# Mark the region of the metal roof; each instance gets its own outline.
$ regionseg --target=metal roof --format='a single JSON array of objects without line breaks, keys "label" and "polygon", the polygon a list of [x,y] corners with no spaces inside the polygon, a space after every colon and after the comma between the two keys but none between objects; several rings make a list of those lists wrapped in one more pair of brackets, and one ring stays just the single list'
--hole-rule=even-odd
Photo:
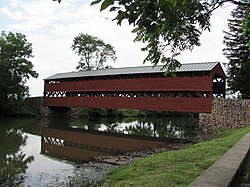
[{"label": "metal roof", "polygon": [[[94,70],[90,70],[74,72],[63,73],[59,73],[49,77],[43,80],[50,80],[65,79],[69,78],[86,77],[102,76],[119,75],[139,74],[150,73],[162,73],[165,71],[161,69],[164,66],[158,65],[154,67],[152,66],[143,66],[135,67],[115,68],[108,69]],[[192,63],[184,64],[179,68],[177,68],[176,72],[205,72],[210,71],[220,62],[206,62],[204,63]]]}]

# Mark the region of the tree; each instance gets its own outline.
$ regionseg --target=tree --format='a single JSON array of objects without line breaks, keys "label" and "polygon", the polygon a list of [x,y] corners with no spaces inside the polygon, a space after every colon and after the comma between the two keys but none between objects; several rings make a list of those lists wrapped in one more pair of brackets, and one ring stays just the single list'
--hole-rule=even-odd
[{"label": "tree", "polygon": [[[135,27],[132,32],[136,33],[135,41],[146,43],[146,46],[141,50],[149,52],[144,62],[148,61],[155,65],[163,62],[165,68],[169,71],[174,71],[181,64],[174,58],[185,50],[192,50],[194,46],[199,46],[200,42],[199,40],[201,35],[204,30],[210,30],[210,18],[214,10],[226,3],[230,3],[238,5],[250,6],[249,0],[203,0],[205,1],[197,0],[93,0],[91,5],[101,3],[101,7],[100,10],[102,11],[110,7],[109,11],[118,13],[114,19],[118,25],[121,25],[122,21],[126,20]],[[55,1],[61,2],[61,0],[52,0]]]},{"label": "tree", "polygon": [[250,78],[250,49],[248,45],[250,41],[250,27],[242,27],[247,23],[249,24],[250,7],[240,5],[231,13],[232,19],[228,19],[229,23],[228,22],[229,32],[225,32],[224,41],[225,45],[226,43],[226,47],[224,50],[224,55],[229,59],[228,74],[228,81],[229,90],[234,93],[240,91],[243,99],[250,99],[250,86],[249,82]]},{"label": "tree", "polygon": [[33,57],[32,52],[32,44],[27,41],[25,35],[18,33],[14,34],[10,32],[7,34],[3,31],[0,36],[0,114],[9,113],[13,112],[17,107],[20,102],[29,94],[29,87],[24,85],[30,77],[38,78],[38,74],[34,71],[32,63],[29,59]]},{"label": "tree", "polygon": [[[146,46],[141,50],[149,52],[144,62],[148,61],[154,64],[163,63],[167,67],[169,71],[174,71],[181,64],[174,58],[186,49],[192,50],[194,46],[199,46],[200,44],[199,38],[204,30],[209,30],[210,26],[210,19],[212,11],[213,11],[224,3],[229,2],[236,4],[250,5],[247,0],[209,0],[205,1],[195,0],[139,0],[96,0],[91,3],[93,5],[102,2],[101,7],[101,11],[109,7],[109,10],[117,12],[117,16],[113,19],[120,25],[123,20],[127,20],[130,24],[134,25],[133,32],[137,35],[134,41],[140,41],[146,43]],[[173,55],[166,57],[166,51],[167,51]]]},{"label": "tree", "polygon": [[110,68],[110,66],[105,64],[109,59],[115,61],[116,59],[115,51],[113,47],[109,44],[105,44],[102,40],[96,37],[90,36],[92,35],[84,34],[80,33],[79,35],[74,38],[72,48],[79,57],[80,55],[80,60],[76,69],[83,70],[93,70]]}]

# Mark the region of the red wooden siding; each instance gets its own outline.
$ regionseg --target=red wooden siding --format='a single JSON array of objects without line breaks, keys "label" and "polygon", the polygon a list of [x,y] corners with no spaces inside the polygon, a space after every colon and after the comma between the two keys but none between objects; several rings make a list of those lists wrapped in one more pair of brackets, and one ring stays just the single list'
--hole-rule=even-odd
[{"label": "red wooden siding", "polygon": [[143,97],[136,97],[132,98],[124,97],[44,97],[44,106],[69,107],[82,107],[105,108],[127,109],[150,110],[169,111],[182,112],[211,112],[212,108],[212,103],[211,98],[165,98]]},{"label": "red wooden siding", "polygon": [[62,82],[50,84],[46,83],[45,86],[44,91],[50,92],[53,91],[65,91],[69,92],[88,91],[212,91],[212,82],[211,77],[207,76],[208,77],[186,77],[164,78],[150,78],[134,79],[112,80],[94,80],[86,81],[66,82]]},{"label": "red wooden siding", "polygon": [[219,64],[217,65],[213,68],[213,70],[210,75],[212,77],[214,77],[216,73],[217,74],[220,75],[225,81],[226,77],[226,76],[221,66]]}]

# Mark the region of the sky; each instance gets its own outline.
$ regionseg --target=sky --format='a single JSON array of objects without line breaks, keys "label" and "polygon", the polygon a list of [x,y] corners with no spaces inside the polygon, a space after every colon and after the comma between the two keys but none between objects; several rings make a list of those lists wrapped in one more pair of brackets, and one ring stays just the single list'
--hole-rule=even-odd
[{"label": "sky", "polygon": [[[131,33],[132,27],[125,22],[122,23],[122,26],[117,26],[116,22],[112,21],[114,15],[107,11],[100,12],[100,5],[90,6],[91,0],[63,0],[60,4],[51,0],[0,0],[0,31],[17,33],[21,33],[25,35],[28,42],[32,43],[34,57],[31,60],[34,66],[34,70],[39,73],[39,77],[36,79],[31,78],[27,83],[30,89],[30,96],[34,97],[43,95],[44,79],[57,73],[76,71],[76,67],[80,58],[72,51],[71,47],[73,40],[79,33],[88,34],[102,39],[104,42],[112,45],[116,51],[117,59],[116,63],[109,63],[113,68],[124,67],[142,66],[147,53],[140,51],[144,44],[132,42],[136,34]],[[230,18],[230,12],[235,7],[228,5],[216,10],[211,18],[211,23],[212,27],[210,32],[206,31],[201,35],[201,46],[193,48],[192,52],[186,50],[182,55],[177,58],[181,63],[214,62],[218,62],[227,63],[228,61],[222,53],[224,47],[223,42],[223,30],[227,31],[227,19]],[[150,65],[149,63],[144,65]]]}]

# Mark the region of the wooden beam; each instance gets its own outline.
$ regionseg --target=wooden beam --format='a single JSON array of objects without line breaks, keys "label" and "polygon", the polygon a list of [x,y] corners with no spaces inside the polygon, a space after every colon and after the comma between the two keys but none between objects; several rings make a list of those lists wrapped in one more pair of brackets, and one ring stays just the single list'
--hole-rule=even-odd
[{"label": "wooden beam", "polygon": [[50,84],[46,83],[44,90],[45,92],[58,91],[76,92],[85,91],[212,91],[212,82],[211,77],[176,77],[174,78],[143,78],[139,79],[105,80],[84,81],[68,82],[62,82]]},{"label": "wooden beam", "polygon": [[212,109],[212,103],[211,98],[166,98],[144,97],[87,97],[62,97],[56,98],[48,97],[44,99],[44,106],[70,107],[80,107],[101,108],[105,108],[126,109],[149,110],[167,111],[180,112],[197,112],[210,113]]}]

